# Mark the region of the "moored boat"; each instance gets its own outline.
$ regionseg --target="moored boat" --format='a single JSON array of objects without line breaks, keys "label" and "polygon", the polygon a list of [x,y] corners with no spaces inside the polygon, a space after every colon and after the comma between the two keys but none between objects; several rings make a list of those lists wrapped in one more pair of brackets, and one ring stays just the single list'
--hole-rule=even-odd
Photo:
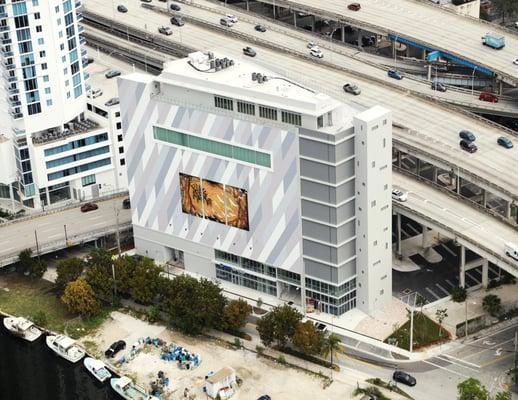
[{"label": "moored boat", "polygon": [[46,337],[46,342],[49,348],[53,350],[55,353],[69,361],[74,363],[78,361],[85,356],[85,351],[76,345],[74,340],[68,337],[63,335],[59,335],[55,336],[50,335]]},{"label": "moored boat", "polygon": [[97,379],[101,382],[103,382],[112,377],[112,375],[108,369],[107,369],[105,364],[100,360],[95,359],[90,357],[88,357],[83,360],[84,365],[89,372]]},{"label": "moored boat", "polygon": [[30,321],[24,318],[20,317],[8,317],[3,319],[4,326],[8,329],[10,333],[23,339],[31,342],[36,340],[41,336],[43,332],[39,329]]},{"label": "moored boat", "polygon": [[145,389],[142,388],[137,385],[129,378],[125,376],[118,378],[112,378],[110,381],[111,387],[122,397],[127,400],[158,400],[158,398],[154,396],[148,394]]}]

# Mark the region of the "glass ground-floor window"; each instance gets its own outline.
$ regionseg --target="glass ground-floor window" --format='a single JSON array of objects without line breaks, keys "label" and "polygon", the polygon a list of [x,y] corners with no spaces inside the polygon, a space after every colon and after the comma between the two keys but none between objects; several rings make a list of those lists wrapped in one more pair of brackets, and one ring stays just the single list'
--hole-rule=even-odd
[{"label": "glass ground-floor window", "polygon": [[216,264],[216,277],[218,278],[237,285],[245,287],[274,296],[277,296],[277,286],[276,282],[256,276],[224,264]]}]

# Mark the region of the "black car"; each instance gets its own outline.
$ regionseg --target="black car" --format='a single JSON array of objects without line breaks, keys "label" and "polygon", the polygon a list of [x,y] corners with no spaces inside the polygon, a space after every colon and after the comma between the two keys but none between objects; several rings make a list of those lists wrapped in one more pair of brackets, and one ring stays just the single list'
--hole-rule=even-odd
[{"label": "black car", "polygon": [[185,24],[181,17],[176,16],[172,16],[174,17],[171,17],[170,21],[172,25],[181,26],[183,26]]},{"label": "black car", "polygon": [[415,386],[416,384],[416,379],[412,376],[402,371],[395,371],[393,374],[393,379],[394,381],[402,383],[409,386]]},{"label": "black car", "polygon": [[502,136],[497,139],[497,143],[501,146],[506,148],[509,149],[513,147],[513,143],[512,142],[509,138],[505,137]]},{"label": "black car", "polygon": [[124,210],[125,209],[130,209],[131,207],[130,200],[131,199],[127,198],[125,200],[124,198],[122,205]]},{"label": "black car", "polygon": [[435,81],[431,84],[431,88],[434,90],[442,92],[446,92],[447,91],[447,87],[443,84],[439,82],[435,82]]},{"label": "black car", "polygon": [[173,11],[181,11],[181,7],[178,5],[173,3],[170,5],[170,9]]},{"label": "black car", "polygon": [[248,56],[253,57],[257,56],[256,55],[256,51],[252,48],[248,46],[244,48],[243,49],[243,53]]},{"label": "black car", "polygon": [[271,400],[271,397],[268,395],[264,395],[260,396],[257,400]]},{"label": "black car", "polygon": [[474,142],[476,139],[476,137],[471,131],[467,130],[461,130],[459,133],[459,137],[467,141]]},{"label": "black car", "polygon": [[462,147],[460,148],[470,153],[473,153],[477,151],[478,149],[474,142],[463,139],[459,142],[459,146]]},{"label": "black car", "polygon": [[105,356],[109,358],[113,358],[118,352],[125,349],[126,347],[126,342],[122,340],[113,343],[105,352]]},{"label": "black car", "polygon": [[151,0],[140,0],[141,2],[146,3],[150,3],[153,1]]},{"label": "black car", "polygon": [[254,29],[259,32],[266,32],[266,28],[264,26],[260,25],[256,25]]},{"label": "black car", "polygon": [[117,7],[117,11],[122,12],[120,13],[124,13],[128,12],[127,6],[126,8],[124,5],[118,5]]}]

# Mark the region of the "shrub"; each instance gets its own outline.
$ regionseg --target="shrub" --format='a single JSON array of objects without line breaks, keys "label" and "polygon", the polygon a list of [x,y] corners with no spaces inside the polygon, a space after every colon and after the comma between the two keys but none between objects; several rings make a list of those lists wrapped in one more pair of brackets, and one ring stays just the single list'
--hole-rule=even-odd
[{"label": "shrub", "polygon": [[502,311],[501,299],[496,295],[492,294],[489,294],[483,298],[483,303],[482,301],[483,308],[484,310],[494,317],[498,316]]},{"label": "shrub", "polygon": [[458,287],[454,287],[451,291],[452,300],[459,303],[465,301],[467,297],[467,292],[465,288],[457,286]]},{"label": "shrub", "polygon": [[287,362],[284,356],[283,355],[279,355],[277,359],[276,360],[279,364],[286,365],[287,363]]},{"label": "shrub", "polygon": [[40,310],[33,314],[32,318],[31,318],[34,323],[39,326],[44,327],[47,325],[47,315],[44,311]]},{"label": "shrub", "polygon": [[100,304],[96,298],[93,289],[84,278],[78,278],[78,279],[67,284],[61,300],[71,312],[86,316],[92,316],[97,314],[100,312],[101,308]]},{"label": "shrub", "polygon": [[264,347],[260,345],[256,345],[256,349],[255,347],[257,353],[259,354],[263,354],[265,349]]},{"label": "shrub", "polygon": [[240,340],[241,339],[235,338],[233,344],[233,345],[236,349],[240,349],[242,346],[242,344]]},{"label": "shrub", "polygon": [[244,299],[239,299],[230,301],[224,308],[223,313],[223,324],[225,328],[231,331],[237,331],[245,326],[248,318],[252,312],[252,308]]},{"label": "shrub", "polygon": [[152,323],[156,322],[160,320],[160,309],[158,306],[154,305],[147,310],[148,321]]}]

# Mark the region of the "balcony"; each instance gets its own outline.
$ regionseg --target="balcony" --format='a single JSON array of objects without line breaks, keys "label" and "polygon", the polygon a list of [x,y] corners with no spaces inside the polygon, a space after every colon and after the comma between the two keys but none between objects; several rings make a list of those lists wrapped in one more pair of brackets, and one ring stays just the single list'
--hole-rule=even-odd
[{"label": "balcony", "polygon": [[3,45],[7,44],[11,44],[12,42],[11,38],[1,38],[0,41],[0,43],[5,44]]},{"label": "balcony", "polygon": [[5,58],[14,56],[14,52],[12,51],[6,51],[0,50],[0,54],[2,54]]},{"label": "balcony", "polygon": [[75,7],[78,8],[80,8],[82,5],[81,1],[76,1],[75,3]]},{"label": "balcony", "polygon": [[0,32],[4,32],[9,31],[9,26],[5,25],[0,25]]},{"label": "balcony", "polygon": [[14,108],[15,107],[20,107],[21,105],[21,101],[18,100],[8,99],[8,102],[10,106]]},{"label": "balcony", "polygon": [[15,76],[9,76],[4,74],[4,79],[6,79],[6,81],[10,83],[15,82],[17,82],[19,79]]},{"label": "balcony", "polygon": [[0,13],[0,19],[4,19],[8,17],[8,16],[7,12],[3,11],[1,12]]},{"label": "balcony", "polygon": [[81,56],[85,57],[86,55],[87,57],[87,50],[85,48],[81,48]]},{"label": "balcony", "polygon": [[84,26],[80,25],[78,27],[78,32],[79,34],[83,34],[84,32]]},{"label": "balcony", "polygon": [[16,120],[22,118],[23,116],[24,115],[20,112],[17,112],[13,110],[10,110],[9,112],[12,118],[12,119]]},{"label": "balcony", "polygon": [[90,78],[90,74],[88,72],[84,72],[83,76],[85,81],[89,79]]},{"label": "balcony", "polygon": [[84,37],[80,37],[80,42],[79,40],[80,45],[84,45],[82,46],[86,45],[86,39]]},{"label": "balcony", "polygon": [[13,133],[17,136],[25,135],[25,133],[26,133],[24,129],[20,129],[15,127],[12,127]]},{"label": "balcony", "polygon": [[77,13],[76,16],[78,22],[80,22],[83,20],[83,16],[82,13]]},{"label": "balcony", "polygon": [[7,71],[12,70],[16,68],[16,66],[13,62],[7,63],[7,60],[6,62],[2,62],[2,63],[4,67],[6,71],[7,69]]},{"label": "balcony", "polygon": [[8,87],[7,90],[9,98],[10,97],[17,96],[19,93],[19,89],[17,88],[12,88]]},{"label": "balcony", "polygon": [[32,135],[32,139],[34,144],[42,144],[50,142],[59,140],[63,140],[69,137],[74,135],[86,133],[93,130],[97,129],[101,126],[97,122],[87,119],[80,120],[76,119],[66,124],[65,124],[63,128],[59,127],[54,128],[43,131],[37,132]]}]

